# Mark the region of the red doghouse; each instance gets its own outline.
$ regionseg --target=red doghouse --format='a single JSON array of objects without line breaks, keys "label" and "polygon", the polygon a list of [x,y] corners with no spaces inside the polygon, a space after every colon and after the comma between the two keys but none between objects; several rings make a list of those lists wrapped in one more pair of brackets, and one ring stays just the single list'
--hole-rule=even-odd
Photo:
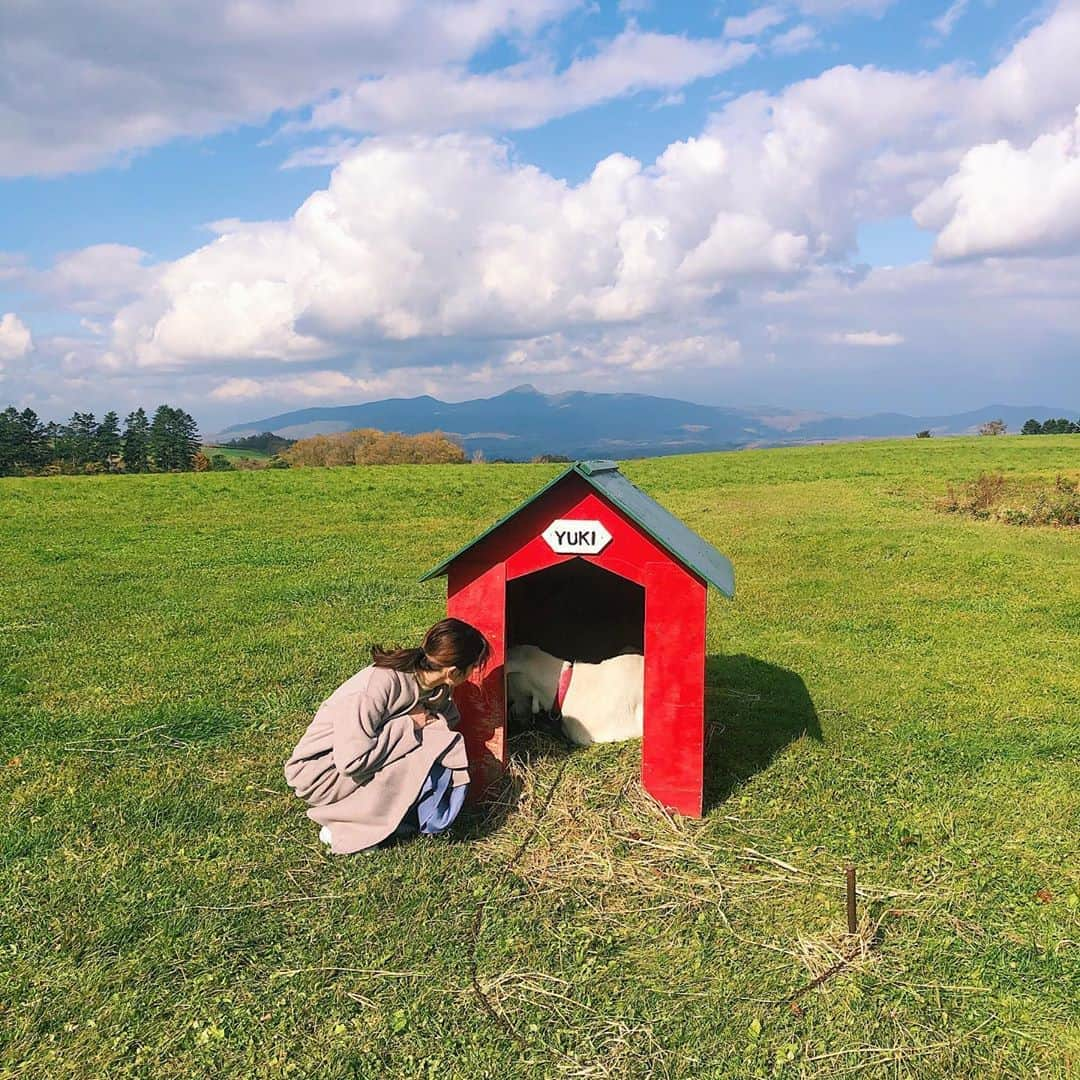
[{"label": "red doghouse", "polygon": [[612,461],[576,462],[527,501],[420,579],[448,575],[447,614],[469,622],[483,632],[494,650],[481,684],[462,685],[455,694],[472,769],[474,790],[482,791],[505,765],[506,690],[503,665],[507,647],[532,643],[564,659],[596,662],[631,648],[644,654],[643,787],[662,804],[687,816],[701,816],[703,783],[705,627],[708,583],[730,598],[735,594],[731,562],[623,476]]}]

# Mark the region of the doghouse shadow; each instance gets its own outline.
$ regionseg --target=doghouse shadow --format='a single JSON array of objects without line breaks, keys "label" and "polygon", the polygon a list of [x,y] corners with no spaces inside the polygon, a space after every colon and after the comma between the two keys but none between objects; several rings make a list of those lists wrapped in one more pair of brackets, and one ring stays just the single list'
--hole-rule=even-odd
[{"label": "doghouse shadow", "polygon": [[803,680],[794,672],[746,655],[708,655],[706,662],[706,693],[705,710],[706,732],[704,808],[706,812],[724,801],[738,786],[767,767],[785,748],[804,734],[818,741],[823,739],[815,707]]}]

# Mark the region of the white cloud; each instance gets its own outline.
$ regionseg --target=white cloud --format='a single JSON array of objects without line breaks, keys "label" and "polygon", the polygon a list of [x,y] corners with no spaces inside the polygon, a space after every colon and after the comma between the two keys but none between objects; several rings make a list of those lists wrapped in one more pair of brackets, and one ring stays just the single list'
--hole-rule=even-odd
[{"label": "white cloud", "polygon": [[733,16],[725,19],[723,35],[734,38],[751,38],[758,37],[766,31],[785,22],[788,17],[784,10],[775,6],[764,6],[753,10],[743,16]]},{"label": "white cloud", "polygon": [[114,352],[143,368],[257,360],[304,361],[346,354],[384,341],[460,337],[530,337],[561,326],[613,323],[698,303],[742,281],[788,277],[804,266],[809,246],[806,237],[772,226],[760,211],[729,212],[728,160],[723,145],[711,138],[672,144],[650,170],[619,154],[601,161],[587,180],[575,187],[510,159],[504,146],[483,136],[454,136],[370,139],[335,170],[328,189],[310,197],[291,220],[230,232],[188,256],[159,268],[147,295],[121,311],[114,324]]},{"label": "white cloud", "polygon": [[808,24],[800,24],[774,37],[769,44],[770,50],[779,55],[794,55],[819,46],[821,42],[816,30]]},{"label": "white cloud", "polygon": [[492,373],[512,382],[523,377],[571,375],[580,380],[609,379],[615,370],[624,374],[654,376],[688,369],[699,371],[739,364],[743,358],[740,343],[714,327],[702,327],[702,332],[687,336],[680,333],[680,328],[660,325],[635,332],[606,331],[575,335],[560,333],[538,337],[515,345],[491,366]]},{"label": "white cloud", "polygon": [[578,5],[578,0],[399,0],[391,3],[358,3],[333,0],[317,4],[288,0],[185,0],[171,4],[103,4],[96,0],[56,0],[45,9],[36,4],[6,4],[0,46],[0,175],[61,172],[97,166],[124,152],[156,145],[178,135],[208,134],[239,122],[262,122],[276,110],[296,109],[360,78],[463,62],[502,33],[527,37]]},{"label": "white cloud", "polygon": [[806,15],[826,17],[845,15],[845,14],[881,17],[897,0],[795,0],[795,5],[799,11]]},{"label": "white cloud", "polygon": [[930,22],[937,39],[942,40],[950,36],[957,23],[967,9],[969,0],[956,0],[938,17]]},{"label": "white cloud", "polygon": [[[920,223],[942,230],[938,248],[954,243],[951,222],[985,217],[981,158],[973,153],[1007,139],[1009,155],[1038,156],[1048,177],[1060,176],[1059,222],[1068,222],[1072,161],[1062,133],[1080,98],[1080,8],[1063,5],[984,77],[953,66],[913,74],[841,66],[778,93],[748,93],[723,105],[699,137],[674,143],[650,166],[619,154],[603,159],[585,181],[571,185],[514,158],[508,147],[488,137],[460,135],[373,138],[347,149],[326,190],[317,192],[286,222],[215,222],[216,238],[184,258],[147,269],[112,324],[109,354],[76,361],[111,377],[143,380],[176,370],[220,407],[248,399],[347,400],[431,386],[441,394],[486,393],[502,379],[588,380],[592,372],[658,381],[715,366],[733,380],[772,353],[777,380],[803,365],[844,365],[859,375],[914,356],[939,357],[1010,346],[1080,337],[1075,301],[1080,275],[1070,270],[1072,295],[1035,295],[1060,286],[1043,261],[1016,258],[1015,272],[965,262],[888,273],[827,269],[853,253],[860,223],[918,212]],[[1046,251],[1044,222],[1023,238],[979,251]],[[947,190],[957,197],[930,218],[931,195]],[[114,261],[139,271],[137,251]],[[314,379],[311,367],[350,370]],[[1026,320],[1023,331],[1007,327],[1006,315]],[[763,327],[781,328],[766,342]]]},{"label": "white cloud", "polygon": [[283,400],[307,399],[330,400],[354,399],[358,397],[369,397],[392,392],[394,380],[388,379],[354,377],[337,370],[317,370],[294,376],[260,378],[240,377],[227,379],[218,384],[209,394],[216,401],[240,401],[264,398]]},{"label": "white cloud", "polygon": [[542,57],[490,73],[474,74],[461,67],[409,71],[363,82],[313,109],[311,128],[339,128],[365,132],[414,131],[436,132],[467,128],[521,129],[540,125],[547,120],[642,90],[672,90],[704,77],[716,75],[747,60],[756,50],[753,45],[646,32],[631,25],[592,56],[577,59],[564,70],[557,70],[550,58]]},{"label": "white cloud", "polygon": [[867,331],[853,331],[834,333],[827,336],[826,341],[832,344],[841,344],[865,347],[890,347],[902,344],[905,340],[904,336],[895,332],[882,332],[874,330]]},{"label": "white cloud", "polygon": [[86,315],[112,314],[119,305],[135,298],[147,288],[154,272],[144,264],[146,253],[135,247],[117,244],[99,244],[59,255],[51,269],[37,275],[28,283],[39,291],[64,304],[69,310]]},{"label": "white cloud", "polygon": [[28,328],[19,318],[16,314],[9,312],[0,317],[0,371],[2,371],[5,363],[21,359],[30,353],[34,347],[33,339]]},{"label": "white cloud", "polygon": [[937,258],[948,259],[1042,253],[1074,253],[1080,245],[1080,107],[1073,121],[1060,130],[1037,137],[1027,149],[1017,149],[1004,139],[972,148],[964,155],[956,172],[915,207],[914,216],[919,225],[940,231],[934,249]]}]

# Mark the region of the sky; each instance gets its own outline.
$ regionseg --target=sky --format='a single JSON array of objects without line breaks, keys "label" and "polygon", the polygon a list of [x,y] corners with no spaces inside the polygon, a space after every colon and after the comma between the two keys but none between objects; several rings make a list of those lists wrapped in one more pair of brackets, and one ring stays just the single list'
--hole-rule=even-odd
[{"label": "sky", "polygon": [[1000,403],[1080,410],[1080,0],[1036,4],[997,0],[778,0],[764,4],[621,0],[177,0],[167,5],[54,0],[5,7],[0,45],[0,404],[32,408],[46,419],[169,403],[194,413],[204,432],[293,409],[426,394],[453,401],[490,396],[528,382],[543,391],[634,391],[707,403],[855,414],[894,410],[929,416]]}]

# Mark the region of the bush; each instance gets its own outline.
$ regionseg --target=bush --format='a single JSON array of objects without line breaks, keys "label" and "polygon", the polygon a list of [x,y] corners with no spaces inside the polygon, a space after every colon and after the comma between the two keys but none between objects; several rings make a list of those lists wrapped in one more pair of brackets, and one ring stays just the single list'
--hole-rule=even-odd
[{"label": "bush", "polygon": [[1080,527],[1080,482],[1061,475],[1057,476],[1051,488],[1037,492],[1030,507],[998,505],[1005,495],[1006,483],[1003,474],[983,474],[957,491],[951,484],[945,496],[938,501],[938,508],[946,512],[966,514],[981,519],[994,519],[1011,525],[1030,526]]},{"label": "bush", "polygon": [[329,435],[320,435],[298,441],[279,456],[289,465],[310,466],[453,463],[464,463],[466,459],[463,448],[439,431],[410,435],[373,429],[359,429],[352,431]]},{"label": "bush", "polygon": [[929,429],[925,429],[916,433],[916,438],[921,439],[927,439],[932,437],[932,433]]},{"label": "bush", "polygon": [[223,454],[213,454],[209,460],[211,471],[234,471],[234,466],[229,457]]}]

